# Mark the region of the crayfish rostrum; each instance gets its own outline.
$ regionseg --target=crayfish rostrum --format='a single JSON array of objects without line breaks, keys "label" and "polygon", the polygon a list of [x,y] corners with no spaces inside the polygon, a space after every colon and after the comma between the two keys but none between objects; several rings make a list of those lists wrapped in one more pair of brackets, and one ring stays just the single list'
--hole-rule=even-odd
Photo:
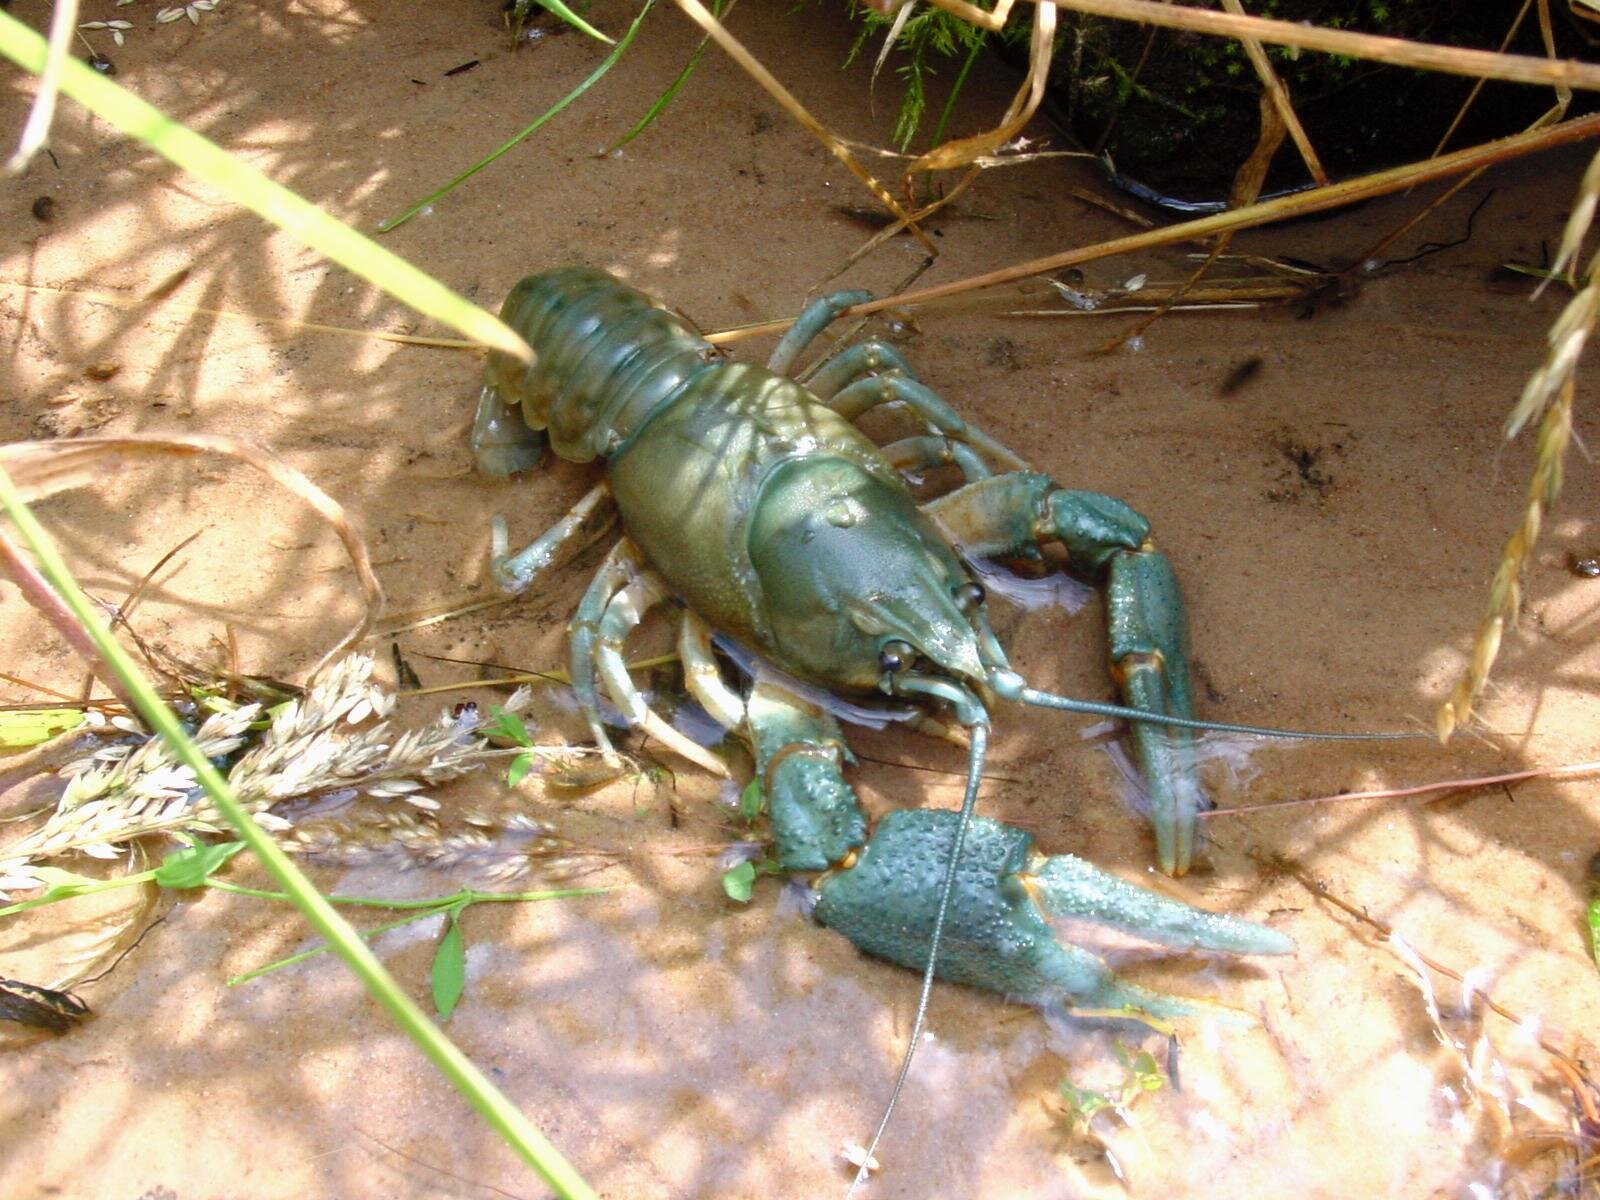
[{"label": "crayfish rostrum", "polygon": [[[785,375],[824,326],[868,293],[840,292],[813,303],[780,342],[766,368],[728,361],[681,318],[605,272],[573,267],[523,279],[501,311],[535,351],[533,366],[492,354],[472,440],[481,468],[501,476],[534,465],[544,440],[570,461],[604,460],[605,478],[565,519],[520,553],[508,555],[504,523],[496,519],[494,575],[505,588],[523,588],[598,505],[614,502],[625,533],[603,562],[569,626],[572,683],[598,744],[610,748],[597,703],[601,685],[626,717],[671,749],[724,774],[727,766],[652,713],[626,673],[621,644],[649,609],[666,606],[681,614],[680,653],[691,693],[716,720],[752,741],[782,869],[817,874],[817,918],[872,954],[954,980],[1030,1001],[1159,1020],[1191,1012],[1191,1003],[1120,981],[1100,958],[1057,937],[1050,918],[1095,922],[1170,946],[1258,954],[1290,953],[1289,937],[1251,922],[1201,911],[1118,879],[1071,855],[1039,855],[1025,831],[972,814],[995,700],[1133,718],[1136,755],[1152,792],[1160,867],[1176,875],[1189,867],[1203,794],[1195,776],[1191,728],[1278,733],[1193,719],[1184,617],[1176,581],[1144,518],[1114,498],[1062,488],[967,422],[915,377],[899,351],[881,341],[860,342],[827,359],[803,387]],[[1086,703],[1035,690],[1008,664],[962,556],[1027,557],[1049,542],[1065,548],[1070,571],[1106,588],[1112,668],[1127,707]],[[896,811],[871,829],[842,770],[850,757],[836,719],[815,699],[818,692],[933,708],[967,728],[971,750],[963,811]],[[907,405],[930,431],[880,449],[851,422],[886,401]],[[946,462],[961,469],[965,485],[919,508],[899,473]],[[764,664],[739,690],[725,680],[712,639]]]}]

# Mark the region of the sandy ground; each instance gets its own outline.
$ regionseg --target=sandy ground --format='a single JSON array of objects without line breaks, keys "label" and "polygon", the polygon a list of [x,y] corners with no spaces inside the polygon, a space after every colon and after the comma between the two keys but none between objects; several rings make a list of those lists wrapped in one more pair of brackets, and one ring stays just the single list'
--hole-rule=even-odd
[{"label": "sandy ground", "polygon": [[[1374,277],[1342,302],[1315,311],[1173,316],[1130,351],[1090,354],[1128,318],[1029,321],[973,310],[920,318],[907,346],[925,380],[1061,481],[1122,496],[1149,515],[1185,582],[1207,716],[1331,729],[1425,727],[1463,663],[1489,575],[1520,505],[1532,452],[1498,435],[1565,294],[1489,283],[1494,265],[1554,244],[1585,160],[1581,149],[1505,167],[1470,187],[1391,253],[1456,239],[1484,197],[1470,241]],[[1442,805],[1353,804],[1211,819],[1208,864],[1175,889],[1193,901],[1272,923],[1299,943],[1293,959],[1258,963],[1129,962],[1128,975],[1259,1013],[1256,1025],[1185,1029],[1179,1079],[1102,1126],[1137,1195],[1515,1195],[1498,1106],[1436,1035],[1412,969],[1378,937],[1269,863],[1281,856],[1589,1059],[1599,983],[1581,937],[1586,862],[1600,843],[1593,783],[1502,786]],[[583,493],[588,474],[565,464],[507,484],[475,476],[464,439],[480,366],[472,356],[276,326],[283,319],[414,333],[416,318],[66,104],[48,158],[0,189],[10,234],[0,252],[1,437],[185,430],[242,435],[270,445],[346,504],[369,538],[395,614],[482,590],[491,514],[532,536]],[[676,790],[623,787],[564,801],[527,786],[518,801],[576,841],[620,854],[604,898],[471,913],[470,989],[448,1028],[606,1196],[840,1195],[842,1143],[865,1141],[885,1098],[911,1018],[915,980],[780,910],[771,880],[746,908],[726,901],[704,847],[740,836],[708,781],[676,761]],[[335,964],[323,961],[232,991],[225,976],[310,944],[295,919],[262,905],[211,895],[183,900],[114,975],[83,990],[99,1017],[68,1037],[11,1039],[0,1089],[0,1193],[13,1197],[538,1196],[541,1185],[465,1108]],[[522,273],[574,261],[614,269],[714,328],[789,314],[866,233],[843,209],[868,203],[844,171],[716,52],[658,125],[617,157],[594,156],[643,112],[694,47],[689,25],[672,10],[654,13],[622,67],[522,147],[387,240],[392,248],[491,308]],[[88,4],[84,19],[133,19],[120,81],[353,224],[369,229],[492,148],[584,78],[603,51],[578,35],[550,36],[511,54],[489,3],[413,4],[327,0],[259,7],[227,0],[197,24],[155,25],[153,5]],[[182,538],[201,533],[140,607],[143,636],[213,661],[230,624],[246,669],[288,677],[305,670],[357,611],[335,540],[305,511],[241,468],[204,462],[135,464],[40,507],[88,586],[118,597]],[[1051,1112],[1059,1083],[1114,1084],[1114,1041],[1166,1048],[1139,1030],[1061,1026],[983,994],[942,987],[871,1197],[1118,1195],[1103,1155]],[[1572,573],[1566,556],[1600,547],[1593,465],[1575,455],[1475,737],[1410,744],[1259,749],[1218,798],[1231,806],[1597,758],[1594,626],[1600,583]],[[1003,713],[982,808],[1133,878],[1148,875],[1149,833],[1122,804],[1112,762],[1066,717]],[[1079,162],[1057,159],[987,175],[940,228],[938,282],[1127,231],[1070,190],[1100,186]],[[896,99],[840,65],[851,35],[834,12],[749,2],[733,25],[826,122],[854,136],[882,141]],[[598,557],[597,546],[520,603],[401,637],[427,684],[472,678],[429,654],[546,668],[562,661],[561,629]],[[1040,686],[1104,697],[1104,637],[1092,607],[1000,614],[1013,659]],[[1450,1015],[1458,994],[1441,980],[1448,1029],[1475,1053],[1481,1083],[1527,1097],[1519,1128],[1549,1126],[1565,1105],[1531,1037],[1496,1017]],[[907,735],[862,735],[856,780],[871,810],[959,802],[959,751]],[[1413,197],[1239,239],[1239,248],[1326,263],[1352,259],[1411,212]],[[72,691],[83,671],[8,586],[0,589],[0,660],[11,674]],[[454,890],[454,874],[323,868],[325,885],[420,896]],[[377,943],[397,976],[424,995],[434,927]],[[904,239],[849,274],[850,284],[889,290],[916,261]],[[969,129],[997,115],[1015,81],[985,67],[966,103]],[[1184,271],[1175,252],[1095,266],[1091,285]],[[183,282],[152,310],[88,303],[50,288],[139,297],[182,270]],[[41,973],[42,928],[29,926],[0,958],[0,974]],[[7,73],[5,138],[19,126],[30,84]],[[633,14],[601,0],[590,15],[615,33]],[[483,778],[443,798],[464,805],[496,790]],[[1237,391],[1220,385],[1249,358],[1261,369]],[[46,6],[19,0],[10,11],[38,26]],[[28,215],[39,196],[55,201],[48,224]]]}]

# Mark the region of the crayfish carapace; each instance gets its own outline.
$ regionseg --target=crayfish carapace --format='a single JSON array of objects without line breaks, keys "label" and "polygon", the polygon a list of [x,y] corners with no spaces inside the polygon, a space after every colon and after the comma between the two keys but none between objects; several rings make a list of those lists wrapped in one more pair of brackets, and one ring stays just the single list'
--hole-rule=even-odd
[{"label": "crayfish carapace", "polygon": [[[690,690],[714,718],[752,741],[782,869],[817,874],[817,918],[872,954],[947,978],[1034,1002],[1159,1020],[1192,1012],[1192,1003],[1122,982],[1100,958],[1057,937],[1051,918],[1095,922],[1173,947],[1283,955],[1294,948],[1288,936],[1251,922],[1202,911],[1123,881],[1069,855],[1039,855],[1025,831],[972,814],[995,699],[1133,719],[1136,756],[1153,793],[1159,865],[1173,875],[1189,868],[1202,796],[1188,730],[1200,728],[1283,736],[1283,732],[1193,719],[1184,615],[1169,560],[1151,545],[1148,523],[1120,500],[1060,487],[965,421],[917,379],[892,345],[868,340],[827,359],[805,387],[785,377],[800,353],[841,310],[870,297],[841,291],[812,304],[778,345],[766,369],[728,361],[681,318],[605,272],[577,267],[525,278],[508,297],[501,315],[535,350],[533,366],[493,353],[472,439],[481,467],[502,476],[534,464],[545,436],[563,459],[605,461],[605,479],[556,527],[514,556],[497,518],[494,575],[505,588],[523,588],[599,504],[614,502],[625,534],[603,562],[569,626],[572,682],[599,745],[610,748],[597,703],[601,685],[626,717],[670,748],[723,774],[726,766],[652,714],[626,672],[621,644],[649,610],[667,606],[681,613],[680,652]],[[1127,707],[1082,702],[1031,689],[1010,666],[986,616],[984,595],[960,556],[1026,557],[1050,542],[1066,548],[1070,569],[1107,590],[1112,667]],[[808,688],[846,695],[880,694],[937,708],[968,730],[971,753],[963,811],[897,811],[871,829],[842,771],[850,755],[835,717],[803,694]],[[931,430],[880,449],[851,424],[866,409],[899,401]],[[898,472],[952,462],[965,474],[965,486],[919,508]],[[712,646],[713,634],[773,665],[741,693],[725,682]]]}]

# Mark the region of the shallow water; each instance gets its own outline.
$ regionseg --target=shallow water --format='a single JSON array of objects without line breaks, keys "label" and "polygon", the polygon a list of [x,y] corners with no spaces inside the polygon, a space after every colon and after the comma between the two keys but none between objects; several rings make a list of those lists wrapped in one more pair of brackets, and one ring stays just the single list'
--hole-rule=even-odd
[{"label": "shallow water", "polygon": [[[963,412],[1067,485],[1119,494],[1149,515],[1187,590],[1203,712],[1222,720],[1332,728],[1426,727],[1464,660],[1490,573],[1522,501],[1531,450],[1500,447],[1498,430],[1565,298],[1486,282],[1505,258],[1534,262],[1558,233],[1586,159],[1578,150],[1500,169],[1450,202],[1396,254],[1461,236],[1467,213],[1493,188],[1470,241],[1367,281],[1343,303],[1319,311],[1171,316],[1148,330],[1140,353],[1092,354],[1127,317],[1016,320],[972,310],[920,317],[907,348],[920,374]],[[1465,1055],[1440,1042],[1410,968],[1378,937],[1271,864],[1279,854],[1437,959],[1486,981],[1494,997],[1588,1060],[1600,986],[1579,934],[1586,862],[1600,841],[1592,782],[1527,783],[1443,803],[1335,805],[1209,820],[1208,868],[1175,885],[1151,879],[1149,835],[1123,808],[1112,766],[1059,713],[1004,712],[997,724],[983,810],[1111,869],[1290,933],[1296,956],[1257,963],[1156,959],[1123,968],[1148,985],[1211,997],[1259,1020],[1184,1029],[1178,1078],[1101,1127],[1136,1195],[1465,1195],[1473,1184],[1512,1194],[1497,1101],[1473,1098],[1472,1069],[1532,1099],[1523,1129],[1561,1119],[1548,1062],[1500,1018],[1442,1013]],[[575,795],[524,790],[534,816],[609,858],[579,882],[621,885],[603,898],[468,913],[469,987],[449,1029],[605,1195],[843,1195],[842,1147],[869,1137],[910,1027],[916,980],[778,909],[776,880],[740,908],[717,885],[715,850],[746,835],[694,769],[671,761],[672,780]],[[147,312],[0,289],[4,438],[176,429],[245,435],[270,444],[350,507],[369,539],[395,613],[437,605],[482,586],[491,514],[529,538],[584,493],[588,473],[566,464],[510,484],[473,475],[465,445],[479,368],[473,357],[215,319],[179,305],[412,332],[414,318],[120,141],[67,105],[47,160],[0,188],[16,215],[45,193],[58,201],[53,223],[18,216],[0,280],[138,296],[187,269],[170,298]],[[11,1038],[0,1097],[0,1194],[202,1196],[541,1195],[538,1183],[427,1069],[337,966],[323,960],[231,990],[224,978],[310,944],[293,916],[208,894],[183,898],[114,974],[83,990],[98,1018],[64,1039]],[[526,271],[576,261],[616,269],[713,329],[790,312],[867,234],[838,208],[865,202],[857,184],[714,51],[665,117],[619,159],[591,157],[646,109],[694,47],[685,21],[661,11],[617,70],[520,149],[389,238],[390,246],[490,306]],[[116,57],[122,81],[365,229],[424,194],[574,87],[603,52],[575,34],[506,51],[490,4],[318,3],[278,11],[239,6],[157,28],[149,17]],[[116,599],[188,533],[203,531],[140,603],[140,633],[191,657],[214,657],[231,624],[245,668],[287,677],[308,667],[354,615],[356,593],[326,530],[243,470],[205,461],[132,465],[40,507],[91,589]],[[1095,1144],[1063,1132],[1057,1085],[1115,1087],[1117,1038],[1167,1054],[1160,1036],[1045,1019],[985,995],[944,987],[869,1197],[1122,1195]],[[1491,734],[1452,743],[1264,746],[1224,806],[1598,757],[1593,636],[1600,583],[1570,573],[1564,556],[1600,546],[1593,466],[1575,455],[1484,708]],[[1067,189],[1097,185],[1072,159],[989,173],[944,225],[934,283],[1128,231]],[[426,684],[471,678],[425,653],[546,669],[565,662],[560,632],[598,559],[596,545],[521,601],[402,636]],[[882,141],[894,98],[839,66],[851,36],[826,13],[751,5],[733,26],[835,128]],[[1040,688],[1105,697],[1104,640],[1096,605],[1010,612],[999,629],[1015,664]],[[894,728],[852,733],[867,807],[959,803],[962,751]],[[1415,197],[1240,239],[1236,248],[1325,262],[1356,257],[1411,213]],[[81,670],[4,587],[0,652],[9,673],[73,691]],[[325,867],[321,884],[418,896],[454,890],[456,872]],[[1087,268],[1086,287],[1182,277],[1191,267],[1178,251]],[[392,971],[425,996],[431,928],[415,927],[378,943]],[[31,923],[0,954],[0,974],[30,978],[55,951]],[[907,274],[916,252],[897,243],[843,281],[882,291]],[[970,93],[972,130],[1002,110],[1014,80],[987,72]],[[590,17],[614,32],[633,14],[599,0]],[[451,794],[459,806],[488,802],[488,779]],[[1251,357],[1263,366],[1237,391],[1221,386]],[[37,24],[44,6],[19,0],[10,11]],[[1579,433],[1597,440],[1580,388]],[[15,129],[26,88],[5,101]]]}]

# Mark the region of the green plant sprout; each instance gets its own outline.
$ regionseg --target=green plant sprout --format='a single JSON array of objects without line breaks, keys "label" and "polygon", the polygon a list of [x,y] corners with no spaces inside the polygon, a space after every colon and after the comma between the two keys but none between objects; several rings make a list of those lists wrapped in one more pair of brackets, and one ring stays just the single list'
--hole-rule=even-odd
[{"label": "green plant sprout", "polygon": [[[450,895],[409,900],[337,895],[328,896],[330,903],[402,911],[406,915],[360,934],[366,940],[403,926],[441,916],[446,917],[446,927],[440,939],[430,971],[430,982],[436,1012],[441,1021],[449,1018],[464,991],[467,943],[460,924],[463,913],[474,904],[505,902],[528,903],[602,894],[615,889],[608,887],[520,892],[487,892],[465,887]],[[323,944],[229,978],[228,987],[237,986],[286,967],[296,965],[327,952],[330,946]],[[251,888],[210,879],[206,886],[235,894],[274,900],[289,900],[283,893]]]},{"label": "green plant sprout", "polygon": [[1071,1132],[1091,1132],[1092,1121],[1101,1111],[1110,1110],[1126,1119],[1129,1108],[1144,1093],[1158,1091],[1164,1086],[1165,1077],[1149,1050],[1134,1051],[1120,1040],[1114,1045],[1114,1054],[1125,1075],[1114,1091],[1108,1093],[1073,1085],[1069,1079],[1058,1085],[1063,1107],[1059,1112]]},{"label": "green plant sprout", "polygon": [[[601,156],[609,155],[625,146],[652,124],[672,101],[699,64],[710,44],[710,37],[705,37],[699,44],[679,73],[639,120],[623,135],[601,152]],[[720,19],[730,11],[737,0],[714,0],[711,14]]]},{"label": "green plant sprout", "polygon": [[[748,903],[751,898],[755,881],[760,876],[782,874],[774,859],[764,856],[758,859],[743,861],[723,872],[721,876],[722,887],[728,897],[741,904]],[[739,813],[748,826],[754,824],[765,809],[765,799],[759,776],[752,779],[741,791],[738,807]]]},{"label": "green plant sprout", "polygon": [[[977,58],[989,37],[983,30],[931,4],[919,9],[899,26],[894,47],[908,57],[898,69],[905,88],[893,136],[898,149],[906,152],[916,135],[927,112],[927,81],[936,76],[935,62],[961,56],[962,62],[930,142],[940,144],[948,127],[958,97]],[[863,25],[844,63],[847,67],[857,58],[870,37],[892,31],[899,16],[887,16],[863,4],[855,9]],[[1000,36],[1006,41],[1026,43],[1029,34],[1027,22],[1009,24]]]},{"label": "green plant sprout", "polygon": [[485,737],[505,740],[524,749],[512,759],[507,771],[506,786],[515,788],[537,762],[539,751],[522,717],[499,706],[493,706],[490,710],[491,720],[484,726],[483,733]]},{"label": "green plant sprout", "polygon": [[614,44],[614,40],[591,25],[560,0],[511,0],[504,15],[514,44],[519,41],[528,18],[535,7],[542,7],[553,15],[592,37],[607,44]]}]

